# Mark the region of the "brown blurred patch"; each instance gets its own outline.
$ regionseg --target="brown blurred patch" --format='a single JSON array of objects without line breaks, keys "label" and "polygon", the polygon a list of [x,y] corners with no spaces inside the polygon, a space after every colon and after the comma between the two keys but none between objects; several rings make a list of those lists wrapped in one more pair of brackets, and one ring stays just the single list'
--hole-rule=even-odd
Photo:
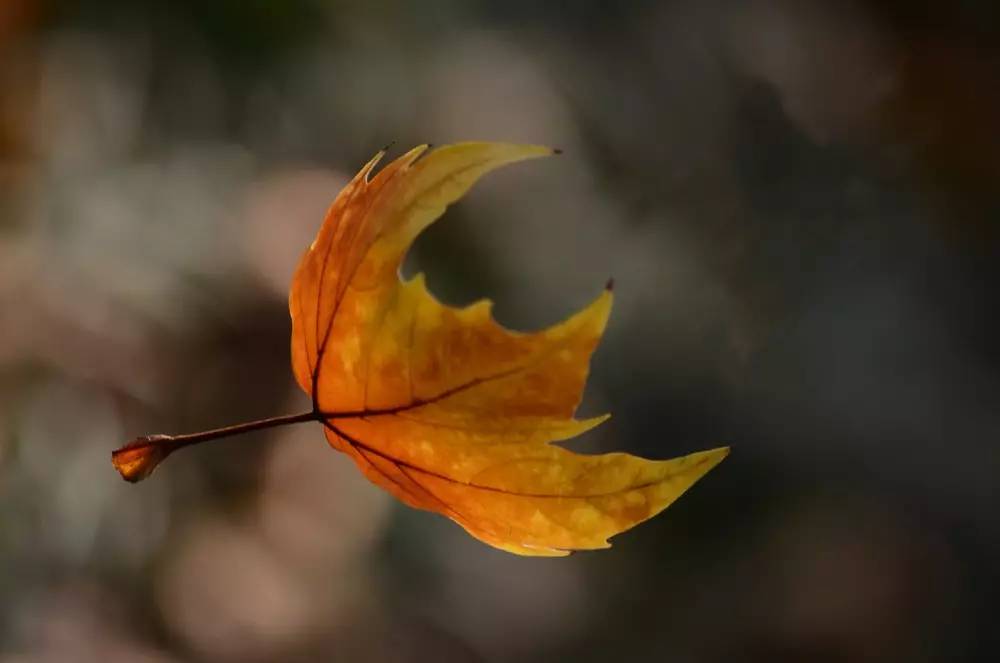
[{"label": "brown blurred patch", "polygon": [[886,143],[905,146],[906,155],[913,163],[920,179],[941,212],[936,219],[956,238],[996,241],[998,235],[996,190],[1000,180],[1000,93],[1000,8],[993,2],[915,3],[898,0],[870,0],[864,3],[886,30],[892,33],[900,49],[899,84],[891,101],[885,106],[878,122]]},{"label": "brown blurred patch", "polygon": [[882,117],[888,140],[896,140],[907,144],[918,171],[932,195],[956,214],[939,215],[939,219],[947,228],[971,239],[997,239],[1000,228],[996,222],[996,193],[1000,178],[1000,89],[997,82],[1000,71],[1000,52],[964,42],[960,35],[949,37],[913,35],[906,40],[906,55],[903,62],[898,91]]},{"label": "brown blurred patch", "polygon": [[[0,5],[0,200],[9,200],[26,175],[28,156],[30,152],[31,121],[36,105],[38,74],[36,54],[28,44],[28,38],[41,22],[43,4],[35,0],[4,0]],[[0,204],[0,219],[7,215],[6,205]]]},{"label": "brown blurred patch", "polygon": [[37,25],[42,13],[42,3],[37,0],[5,0],[0,5],[0,44],[6,44],[31,27]]}]

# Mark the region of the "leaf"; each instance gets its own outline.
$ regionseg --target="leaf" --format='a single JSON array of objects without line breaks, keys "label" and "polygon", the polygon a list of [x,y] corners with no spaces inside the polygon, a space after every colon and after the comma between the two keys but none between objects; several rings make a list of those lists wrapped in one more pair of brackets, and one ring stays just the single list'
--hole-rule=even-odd
[{"label": "leaf", "polygon": [[331,447],[349,455],[369,479],[410,506],[444,514],[486,544],[520,555],[561,556],[572,550],[606,548],[609,538],[659,513],[728,454],[728,447],[655,462],[622,453],[583,456],[549,443],[577,436],[604,421],[607,415],[580,420],[573,418],[586,381],[590,357],[603,333],[613,301],[610,286],[584,309],[563,322],[533,334],[505,330],[491,317],[491,303],[485,299],[463,308],[446,307],[428,292],[422,274],[401,282],[398,269],[415,238],[487,172],[513,162],[551,155],[546,147],[466,142],[429,151],[420,145],[372,175],[384,151],[367,163],[335,200],[318,235],[301,260],[290,291],[292,363],[297,382],[310,395]]}]

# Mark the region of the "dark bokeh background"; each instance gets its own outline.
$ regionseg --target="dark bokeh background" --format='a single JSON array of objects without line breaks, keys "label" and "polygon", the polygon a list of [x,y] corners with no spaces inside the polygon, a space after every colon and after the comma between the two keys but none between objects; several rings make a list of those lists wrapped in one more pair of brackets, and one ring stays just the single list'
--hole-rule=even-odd
[{"label": "dark bokeh background", "polygon": [[[993,1],[570,2],[130,0],[83,2],[0,0],[0,662],[83,661],[535,661],[993,661],[998,648],[1000,371],[994,288],[1000,285],[1000,5]],[[442,518],[404,509],[367,482],[310,425],[221,442],[177,455],[143,485],[123,484],[109,464],[109,450],[139,433],[187,431],[305,409],[289,371],[286,292],[294,266],[340,186],[379,146],[491,139],[558,145],[563,158],[523,164],[489,177],[419,240],[408,268],[426,270],[432,290],[454,305],[489,295],[502,322],[527,329],[552,323],[589,300],[612,274],[618,281],[616,311],[595,363],[583,411],[616,415],[576,447],[666,457],[728,443],[734,454],[663,515],[616,540],[613,550],[556,560],[521,559],[484,547]]]}]

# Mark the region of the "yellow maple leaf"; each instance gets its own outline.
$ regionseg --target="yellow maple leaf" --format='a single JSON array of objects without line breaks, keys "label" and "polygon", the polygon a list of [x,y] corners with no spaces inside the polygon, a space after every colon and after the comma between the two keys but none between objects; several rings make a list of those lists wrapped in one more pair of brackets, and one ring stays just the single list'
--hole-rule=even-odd
[{"label": "yellow maple leaf", "polygon": [[[460,309],[443,305],[428,292],[422,275],[401,282],[398,269],[415,238],[487,172],[509,163],[553,154],[549,147],[465,142],[428,151],[427,145],[415,148],[371,176],[384,151],[372,158],[336,198],[317,237],[300,262],[290,292],[292,364],[295,378],[314,403],[310,413],[223,429],[222,434],[308,420],[321,421],[330,445],[351,457],[369,479],[411,506],[444,514],[487,544],[521,555],[560,556],[573,550],[609,547],[608,538],[658,514],[729,453],[726,447],[657,462],[622,453],[581,455],[550,443],[577,436],[604,421],[608,415],[580,420],[573,418],[587,379],[590,357],[604,332],[613,297],[609,286],[588,307],[561,323],[532,334],[503,329],[491,316],[491,303],[485,299]],[[212,431],[200,435],[144,437],[117,451],[116,466],[130,481],[143,477],[174,448],[220,435]]]}]

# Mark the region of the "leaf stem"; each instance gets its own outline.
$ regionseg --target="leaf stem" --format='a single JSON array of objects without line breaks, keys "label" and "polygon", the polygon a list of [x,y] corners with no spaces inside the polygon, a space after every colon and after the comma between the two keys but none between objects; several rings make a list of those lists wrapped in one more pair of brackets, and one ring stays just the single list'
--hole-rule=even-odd
[{"label": "leaf stem", "polygon": [[124,479],[130,482],[136,482],[148,476],[162,460],[175,450],[200,443],[266,429],[313,421],[321,421],[322,415],[314,410],[308,412],[272,417],[190,434],[170,435],[157,434],[139,437],[112,452],[112,462]]},{"label": "leaf stem", "polygon": [[223,427],[195,433],[165,436],[168,441],[176,448],[197,444],[203,442],[271,428],[311,421],[316,421],[320,418],[314,410],[297,414],[277,416]]}]

